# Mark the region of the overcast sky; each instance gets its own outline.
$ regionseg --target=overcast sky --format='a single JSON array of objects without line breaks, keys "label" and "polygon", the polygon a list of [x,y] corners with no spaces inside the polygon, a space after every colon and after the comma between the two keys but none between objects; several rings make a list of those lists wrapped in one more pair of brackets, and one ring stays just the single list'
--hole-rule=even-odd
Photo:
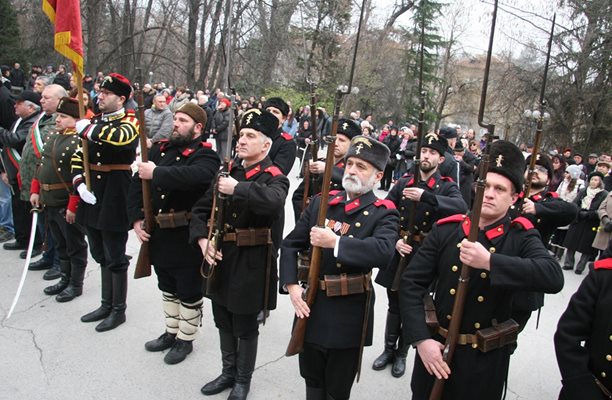
[{"label": "overcast sky", "polygon": [[[499,2],[493,53],[498,53],[510,51],[515,55],[519,55],[524,48],[524,44],[531,40],[537,43],[541,49],[545,50],[554,12],[558,12],[557,19],[558,24],[567,25],[567,19],[561,10],[556,10],[556,0],[504,0]],[[486,52],[488,45],[493,7],[493,0],[445,0],[449,5],[444,8],[444,14],[438,24],[444,36],[449,34],[454,15],[462,31],[459,40],[464,50],[472,54],[481,54]],[[376,0],[373,20],[385,21],[391,11],[394,0]],[[405,13],[395,25],[410,26],[411,22],[411,14]],[[525,21],[512,14],[516,14],[525,19]]]}]

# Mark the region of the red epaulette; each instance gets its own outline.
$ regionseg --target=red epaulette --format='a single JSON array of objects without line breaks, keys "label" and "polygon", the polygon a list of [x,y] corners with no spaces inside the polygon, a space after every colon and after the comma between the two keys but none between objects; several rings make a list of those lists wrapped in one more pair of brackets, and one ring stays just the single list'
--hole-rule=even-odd
[{"label": "red epaulette", "polygon": [[293,140],[293,137],[288,133],[284,132],[280,135],[286,140],[289,141]]},{"label": "red epaulette", "polygon": [[445,181],[454,182],[455,182],[451,177],[441,176],[440,179]]},{"label": "red epaulette", "polygon": [[444,218],[441,219],[436,222],[436,225],[442,225],[448,223],[460,223],[464,221],[467,215],[463,214],[456,214],[451,216]]},{"label": "red epaulette", "polygon": [[594,262],[594,269],[607,269],[612,270],[612,258],[605,258],[607,259],[598,260]]},{"label": "red epaulette", "polygon": [[200,142],[200,147],[211,149],[212,149],[212,144],[208,142],[204,141]]},{"label": "red epaulette", "polygon": [[189,157],[190,155],[196,151],[196,149],[188,148],[186,148],[181,154],[185,157]]},{"label": "red epaulette", "polygon": [[268,173],[275,177],[283,174],[282,172],[277,166],[273,165],[265,169],[264,172]]},{"label": "red epaulette", "polygon": [[340,190],[331,190],[330,192],[329,190],[329,195],[332,196],[334,196],[341,192]]},{"label": "red epaulette", "polygon": [[377,199],[373,204],[374,206],[379,207],[384,207],[387,209],[396,209],[396,207],[394,203],[392,201],[384,199]]},{"label": "red epaulette", "polygon": [[555,198],[559,198],[559,194],[558,193],[553,191],[550,191],[546,193],[546,197]]},{"label": "red epaulette", "polygon": [[517,226],[517,225],[521,226],[524,230],[534,229],[534,225],[527,218],[523,217],[518,217],[511,221],[511,225],[513,226]]}]

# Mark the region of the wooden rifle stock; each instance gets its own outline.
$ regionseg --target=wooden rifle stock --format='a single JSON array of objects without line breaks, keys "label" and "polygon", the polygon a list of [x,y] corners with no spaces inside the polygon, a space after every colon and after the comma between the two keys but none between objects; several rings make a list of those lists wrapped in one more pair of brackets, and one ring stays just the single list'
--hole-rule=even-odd
[{"label": "wooden rifle stock", "polygon": [[[343,93],[339,89],[336,94],[335,109],[333,118],[331,134],[327,139],[328,147],[326,155],[326,163],[322,186],[319,209],[317,219],[317,226],[322,228],[325,224],[325,220],[327,212],[331,182],[331,177],[334,164],[334,159],[335,139],[337,131],[339,115],[339,109]],[[319,286],[319,279],[321,264],[321,248],[317,246],[312,247],[310,264],[308,276],[308,285],[305,293],[305,300],[310,308],[314,303]],[[303,346],[308,318],[298,318],[294,326],[289,344],[286,351],[286,356],[291,356],[297,354],[303,350]]]},{"label": "wooden rifle stock", "polygon": [[[311,162],[317,161],[319,148],[319,139],[317,136],[316,100],[315,87],[316,87],[314,83],[309,81],[311,94],[311,102],[310,106],[311,112],[310,118],[311,142],[309,145],[311,154]],[[319,192],[319,181],[316,175],[310,173],[309,166],[309,161],[304,164],[304,193],[302,203],[302,212],[307,208],[311,193],[315,194]],[[308,151],[305,147],[304,152]]]},{"label": "wooden rifle stock", "polygon": [[[498,0],[495,0],[493,13],[488,51],[484,74],[479,113],[479,126],[487,128],[489,135],[481,161],[479,165],[479,173],[476,185],[476,192],[471,212],[470,213],[471,225],[468,240],[475,243],[478,239],[479,225],[486,183],[486,177],[489,166],[489,157],[491,138],[494,134],[495,130],[495,125],[491,124],[486,124],[483,119],[486,102],[486,98],[496,20],[498,5]],[[468,286],[470,278],[470,267],[463,262],[458,282],[448,332],[443,353],[443,359],[450,368],[451,366],[459,335],[467,294]],[[444,379],[436,379],[430,394],[429,400],[440,400],[442,397],[446,380]]]},{"label": "wooden rifle stock", "polygon": [[[422,143],[425,113],[425,99],[426,93],[423,89],[423,76],[424,54],[425,20],[425,13],[422,13],[421,29],[420,52],[419,90],[420,102],[420,112],[418,124],[418,131],[416,135],[417,145],[415,155],[415,160],[413,166],[413,181],[411,187],[415,188],[418,187],[420,180],[420,155],[422,147]],[[411,201],[408,216],[408,227],[407,234],[402,238],[405,244],[410,244],[414,234],[417,202]],[[392,291],[398,291],[401,280],[401,277],[409,261],[409,256],[401,256],[391,288]]]},{"label": "wooden rifle stock", "polygon": [[[141,179],[144,217],[144,230],[150,235],[154,228],[154,218],[151,195],[151,181],[146,179]],[[139,137],[141,152],[141,161],[144,163],[148,162],[148,152],[144,110],[144,103],[142,87],[135,93],[138,106],[139,132]],[[149,242],[142,242],[137,260],[134,276],[135,279],[151,276],[151,264],[149,254]]]}]

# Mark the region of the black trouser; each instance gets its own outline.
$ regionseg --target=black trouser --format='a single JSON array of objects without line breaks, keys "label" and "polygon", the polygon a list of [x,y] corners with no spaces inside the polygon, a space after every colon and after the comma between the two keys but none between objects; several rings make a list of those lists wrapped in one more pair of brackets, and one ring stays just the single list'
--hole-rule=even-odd
[{"label": "black trouser", "polygon": [[85,240],[85,232],[82,226],[78,223],[70,224],[65,221],[65,208],[51,207],[46,207],[46,213],[48,226],[55,241],[55,250],[58,254],[59,260],[64,261],[69,261],[72,267],[85,267],[87,263],[87,243]]},{"label": "black trouser", "polygon": [[390,289],[387,289],[388,305],[388,312],[393,314],[400,315],[399,304],[399,293],[398,291],[394,291]]},{"label": "black trouser", "polygon": [[162,266],[155,264],[154,269],[158,279],[158,287],[161,291],[173,294],[183,303],[194,303],[203,298],[203,278],[200,272],[199,266],[181,267]]},{"label": "black trouser", "polygon": [[38,217],[38,230],[37,234],[40,235],[46,246],[46,250],[43,252],[42,259],[51,264],[56,266],[59,265],[59,255],[56,250],[56,242],[52,233],[51,232],[47,218],[48,212],[47,208],[45,208],[44,213]]},{"label": "black trouser", "polygon": [[[15,240],[19,243],[28,244],[32,226],[32,217],[30,212],[32,207],[29,201],[24,201],[20,199],[20,191],[17,184],[12,184],[14,192],[12,199],[12,205],[13,221],[15,233]],[[37,229],[34,245],[35,248],[40,247],[42,243],[42,238],[40,233]],[[40,219],[42,216],[38,215]]]},{"label": "black trouser", "polygon": [[387,190],[389,189],[392,182],[392,176],[394,168],[395,167],[387,165],[385,168],[384,172],[383,177],[380,184],[382,189]]},{"label": "black trouser", "polygon": [[87,225],[86,231],[92,257],[104,268],[106,268],[115,273],[128,271],[129,261],[125,254],[126,244],[128,237],[128,232],[102,231]]},{"label": "black trouser", "polygon": [[212,302],[212,308],[215,324],[220,331],[230,333],[236,338],[242,338],[246,339],[258,336],[259,332],[258,331],[259,324],[257,321],[257,313],[251,314],[236,314],[231,312],[225,307],[213,301]]},{"label": "black trouser", "polygon": [[304,343],[304,350],[299,355],[300,374],[305,380],[307,386],[322,389],[335,400],[340,400],[349,399],[351,390],[357,371],[359,359],[359,348],[339,349],[328,349],[309,343]]}]

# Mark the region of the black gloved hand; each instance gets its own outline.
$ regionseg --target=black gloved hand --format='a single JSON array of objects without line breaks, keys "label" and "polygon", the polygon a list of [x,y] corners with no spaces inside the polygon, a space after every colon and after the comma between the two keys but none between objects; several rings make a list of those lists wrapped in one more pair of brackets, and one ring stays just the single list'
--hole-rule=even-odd
[{"label": "black gloved hand", "polygon": [[604,232],[608,233],[612,232],[612,221],[610,221],[606,223],[604,227]]}]

